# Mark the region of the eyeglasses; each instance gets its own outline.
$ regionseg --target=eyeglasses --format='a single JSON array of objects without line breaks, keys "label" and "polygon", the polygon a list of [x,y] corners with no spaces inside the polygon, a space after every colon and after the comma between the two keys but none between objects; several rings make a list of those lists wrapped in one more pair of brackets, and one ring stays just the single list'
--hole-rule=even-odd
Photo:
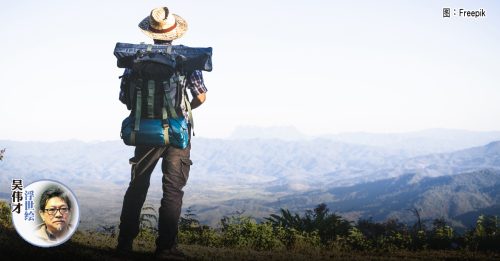
[{"label": "eyeglasses", "polygon": [[58,210],[62,215],[69,213],[67,212],[69,212],[69,208],[67,207],[62,207],[60,208],[56,208],[44,209],[48,214],[52,216],[56,214]]}]

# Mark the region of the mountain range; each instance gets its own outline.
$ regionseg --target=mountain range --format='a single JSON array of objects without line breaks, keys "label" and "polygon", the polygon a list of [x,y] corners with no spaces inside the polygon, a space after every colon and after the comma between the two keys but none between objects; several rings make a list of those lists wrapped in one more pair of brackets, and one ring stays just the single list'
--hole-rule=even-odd
[{"label": "mountain range", "polygon": [[[329,137],[282,139],[266,137],[258,138],[209,139],[194,137],[193,142],[192,159],[194,163],[185,192],[184,207],[191,206],[202,222],[215,226],[222,216],[241,211],[260,219],[285,208],[302,213],[320,203],[326,203],[330,209],[352,220],[371,217],[378,221],[393,218],[412,223],[415,218],[408,209],[420,209],[422,218],[429,219],[443,217],[458,227],[467,227],[481,213],[499,213],[500,169],[500,141],[500,134],[496,132],[473,132],[449,130],[430,130],[422,132],[402,134],[363,134],[364,139],[372,135],[372,142],[353,142],[352,135]],[[123,195],[130,178],[128,160],[133,154],[133,147],[127,147],[119,141],[95,142],[90,143],[73,140],[61,142],[24,142],[0,140],[0,148],[7,148],[3,159],[0,163],[0,198],[9,199],[10,182],[14,178],[23,178],[27,184],[40,179],[55,179],[67,185],[76,193],[82,211],[81,226],[85,228],[117,223]],[[161,196],[161,173],[158,166],[153,174],[147,202],[157,207]],[[404,146],[404,140],[420,140],[409,146]]]}]

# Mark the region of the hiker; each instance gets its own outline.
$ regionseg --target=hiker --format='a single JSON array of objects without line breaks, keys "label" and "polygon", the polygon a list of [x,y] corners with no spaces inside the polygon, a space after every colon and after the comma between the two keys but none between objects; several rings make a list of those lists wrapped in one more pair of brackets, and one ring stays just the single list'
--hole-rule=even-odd
[{"label": "hiker", "polygon": [[[162,259],[181,260],[186,257],[177,247],[178,224],[181,212],[183,193],[183,189],[188,179],[191,164],[190,155],[191,144],[189,141],[186,148],[182,149],[171,145],[160,148],[150,146],[136,145],[134,157],[129,160],[132,165],[131,172],[131,181],[125,194],[120,219],[117,253],[126,254],[131,252],[133,240],[139,234],[140,213],[145,200],[150,183],[150,176],[158,161],[162,158],[161,168],[163,173],[162,184],[163,195],[160,208],[158,225],[159,233],[156,242],[156,257]],[[152,10],[149,16],[143,19],[139,24],[139,28],[149,37],[153,39],[155,45],[171,46],[173,40],[177,39],[184,35],[188,27],[186,21],[178,15],[170,13],[168,7],[160,7]],[[204,84],[202,71],[196,70],[186,76],[186,88],[190,90],[192,97],[191,101],[186,100],[190,105],[191,109],[197,108],[205,101],[207,89]],[[127,94],[122,90],[120,94],[120,100],[125,103],[124,98]],[[124,75],[133,73],[133,69],[126,69]],[[183,114],[188,117],[187,109],[183,107]],[[189,140],[191,135],[191,126],[189,126]]]},{"label": "hiker", "polygon": [[43,222],[43,223],[37,226],[35,232],[36,236],[46,242],[53,243],[60,242],[66,235],[70,228],[71,212],[71,202],[66,194],[58,187],[51,187],[44,191],[41,196],[39,203],[39,214]]}]

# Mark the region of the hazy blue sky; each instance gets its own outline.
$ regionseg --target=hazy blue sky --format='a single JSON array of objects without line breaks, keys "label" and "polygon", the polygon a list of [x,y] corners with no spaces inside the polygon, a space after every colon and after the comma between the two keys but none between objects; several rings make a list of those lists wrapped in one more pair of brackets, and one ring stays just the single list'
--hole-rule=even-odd
[{"label": "hazy blue sky", "polygon": [[[500,130],[500,3],[496,1],[337,1],[304,0],[246,1],[88,1],[13,1],[3,4],[0,13],[1,56],[0,61],[0,139],[29,140],[62,140],[66,139],[101,140],[119,139],[120,124],[129,112],[118,100],[119,80],[122,70],[117,68],[113,51],[116,41],[135,43],[150,40],[136,27],[140,20],[147,16],[152,8],[165,5],[188,21],[189,27],[187,34],[175,43],[193,46],[213,46],[213,72],[204,74],[208,91],[206,104],[194,111],[197,135],[204,137],[227,137],[235,127],[240,125],[271,126],[291,125],[309,135],[354,131],[377,132],[399,132],[435,128],[452,128],[472,130]],[[442,17],[443,7],[473,10],[484,8],[487,16],[482,18]]]}]

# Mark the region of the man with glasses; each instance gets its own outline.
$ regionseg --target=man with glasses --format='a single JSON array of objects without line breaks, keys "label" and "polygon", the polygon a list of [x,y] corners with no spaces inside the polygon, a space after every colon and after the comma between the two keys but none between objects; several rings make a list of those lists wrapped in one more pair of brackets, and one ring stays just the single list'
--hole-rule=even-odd
[{"label": "man with glasses", "polygon": [[43,223],[36,228],[36,236],[48,242],[57,242],[63,239],[65,235],[69,230],[70,226],[69,222],[71,219],[71,202],[66,194],[59,187],[51,187],[42,193],[39,203],[39,214],[43,222]]}]

